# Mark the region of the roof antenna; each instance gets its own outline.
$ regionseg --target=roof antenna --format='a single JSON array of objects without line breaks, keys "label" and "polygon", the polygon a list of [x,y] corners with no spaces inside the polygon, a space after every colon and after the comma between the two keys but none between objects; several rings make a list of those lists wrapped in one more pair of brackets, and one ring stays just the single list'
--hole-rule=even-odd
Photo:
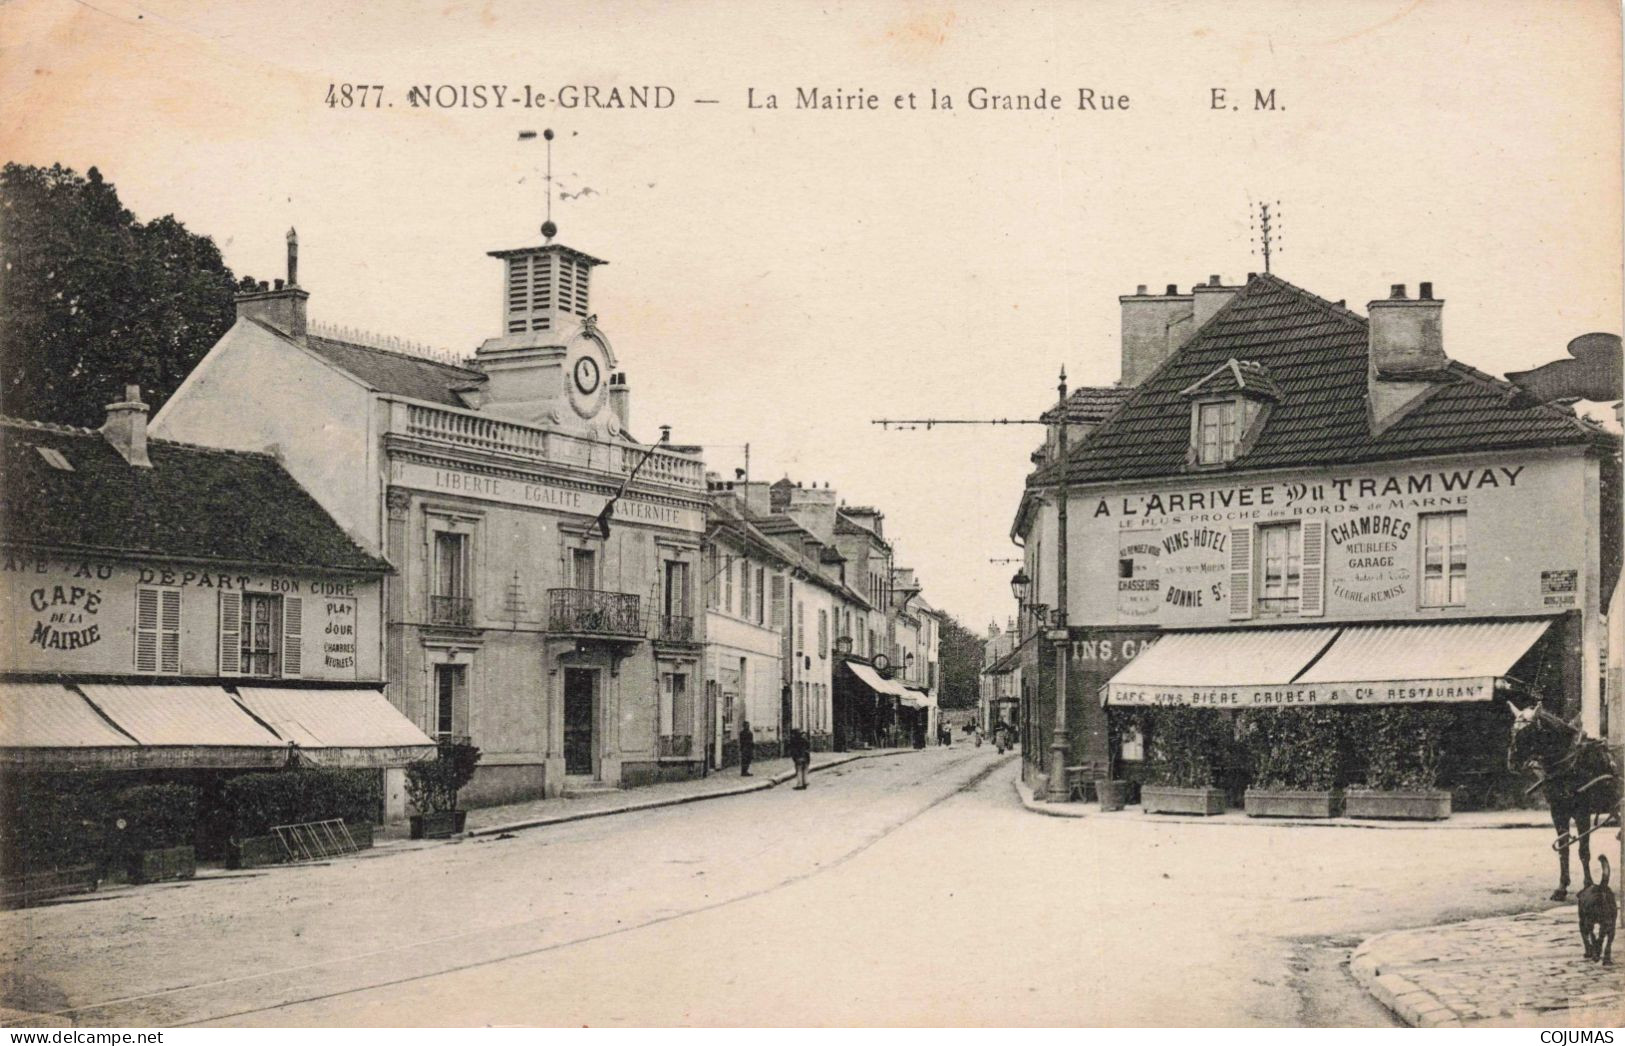
[{"label": "roof antenna", "polygon": [[1272,253],[1280,247],[1280,234],[1275,231],[1275,223],[1278,222],[1280,201],[1276,200],[1274,205],[1277,209],[1272,219],[1271,204],[1267,202],[1260,202],[1256,226],[1257,236],[1249,241],[1256,244],[1254,252],[1261,254],[1265,273],[1270,275]]}]

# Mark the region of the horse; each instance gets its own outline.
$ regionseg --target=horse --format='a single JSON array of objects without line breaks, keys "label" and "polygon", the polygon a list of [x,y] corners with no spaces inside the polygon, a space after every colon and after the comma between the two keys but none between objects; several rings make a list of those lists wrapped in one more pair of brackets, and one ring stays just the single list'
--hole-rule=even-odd
[{"label": "horse", "polygon": [[1569,845],[1578,838],[1580,859],[1589,882],[1590,832],[1610,824],[1620,800],[1620,776],[1602,741],[1586,737],[1582,730],[1536,704],[1522,710],[1508,700],[1513,716],[1507,766],[1513,771],[1534,768],[1540,777],[1530,791],[1540,787],[1545,794],[1557,836],[1554,848],[1559,852],[1560,880],[1551,900],[1564,901],[1570,881]]}]

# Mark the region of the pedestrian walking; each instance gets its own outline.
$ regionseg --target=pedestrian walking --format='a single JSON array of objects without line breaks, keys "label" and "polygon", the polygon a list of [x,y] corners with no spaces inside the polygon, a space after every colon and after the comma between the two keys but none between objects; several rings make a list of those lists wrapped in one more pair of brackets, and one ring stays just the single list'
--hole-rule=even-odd
[{"label": "pedestrian walking", "polygon": [[754,754],[754,736],[748,721],[742,721],[739,736],[739,741],[742,776],[752,776],[750,769]]},{"label": "pedestrian walking", "polygon": [[810,762],[810,745],[804,732],[799,729],[792,729],[787,745],[787,751],[795,768],[796,782],[794,788],[799,790],[807,788],[807,778]]}]

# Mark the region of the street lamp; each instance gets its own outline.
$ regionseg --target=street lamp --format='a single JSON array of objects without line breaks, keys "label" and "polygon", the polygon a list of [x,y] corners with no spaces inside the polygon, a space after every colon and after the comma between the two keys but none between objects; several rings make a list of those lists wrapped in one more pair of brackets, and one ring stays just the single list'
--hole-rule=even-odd
[{"label": "street lamp", "polygon": [[1010,583],[1012,593],[1018,605],[1018,610],[1025,607],[1030,586],[1031,580],[1023,568],[1018,570],[1012,577]]}]

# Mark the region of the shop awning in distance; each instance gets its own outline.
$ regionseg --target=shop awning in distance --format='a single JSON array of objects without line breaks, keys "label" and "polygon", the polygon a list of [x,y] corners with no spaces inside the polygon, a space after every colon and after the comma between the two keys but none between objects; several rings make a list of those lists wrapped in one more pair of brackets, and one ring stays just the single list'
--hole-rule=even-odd
[{"label": "shop awning in distance", "polygon": [[300,757],[319,764],[350,767],[398,766],[435,755],[435,742],[390,704],[380,691],[368,689],[317,690],[237,687],[240,702],[247,711],[270,726],[281,738],[299,745]]},{"label": "shop awning in distance", "polygon": [[912,698],[918,696],[899,683],[883,678],[876,669],[868,665],[848,661],[846,666],[864,685],[877,694],[889,697]]},{"label": "shop awning in distance", "polygon": [[936,706],[936,701],[928,688],[903,684],[903,692],[900,696],[903,704],[915,708],[927,708]]},{"label": "shop awning in distance", "polygon": [[1527,653],[1551,625],[1550,618],[1521,620],[1306,628],[1259,629],[1169,634],[1111,678],[1101,694],[1105,703],[1118,706],[1179,705],[1222,708],[1478,701],[1494,698],[1494,683]]}]

